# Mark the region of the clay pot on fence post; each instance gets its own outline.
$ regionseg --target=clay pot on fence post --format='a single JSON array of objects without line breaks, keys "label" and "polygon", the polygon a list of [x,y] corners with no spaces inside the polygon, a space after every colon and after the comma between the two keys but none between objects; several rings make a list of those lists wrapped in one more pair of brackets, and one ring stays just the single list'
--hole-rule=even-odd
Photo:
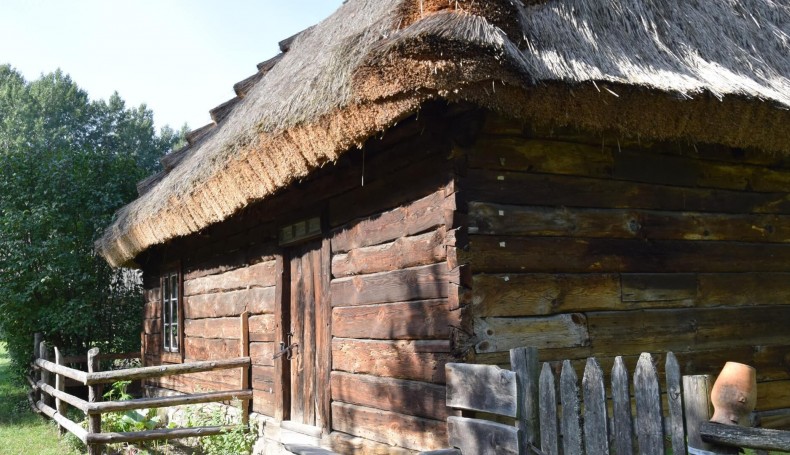
[{"label": "clay pot on fence post", "polygon": [[727,362],[718,377],[711,391],[711,401],[715,411],[710,421],[728,425],[738,425],[742,422],[746,422],[746,419],[755,408],[757,396],[756,385],[756,370],[751,366],[735,362]]}]

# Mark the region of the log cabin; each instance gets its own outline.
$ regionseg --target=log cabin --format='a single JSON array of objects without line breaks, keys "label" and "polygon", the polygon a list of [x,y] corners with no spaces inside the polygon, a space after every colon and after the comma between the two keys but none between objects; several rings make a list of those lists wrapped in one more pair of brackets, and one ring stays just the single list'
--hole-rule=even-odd
[{"label": "log cabin", "polygon": [[[145,358],[148,365],[238,356],[238,315],[248,311],[253,411],[262,426],[258,452],[278,453],[293,432],[337,453],[408,454],[446,446],[444,366],[448,361],[504,364],[510,347],[538,346],[542,360],[598,358],[608,372],[617,354],[633,365],[641,351],[677,353],[684,374],[716,373],[726,360],[746,362],[759,370],[758,409],[790,408],[790,36],[790,5],[766,0],[716,2],[541,0],[448,1],[444,0],[348,0],[330,18],[280,43],[281,54],[258,65],[257,73],[234,86],[237,96],[211,111],[213,122],[188,134],[188,145],[162,158],[163,171],[138,184],[139,198],[120,210],[96,248],[111,265],[142,268],[145,291],[143,318]],[[148,389],[186,391],[238,388],[238,376],[219,372],[161,379]],[[282,346],[293,345],[290,355],[273,358]]]}]

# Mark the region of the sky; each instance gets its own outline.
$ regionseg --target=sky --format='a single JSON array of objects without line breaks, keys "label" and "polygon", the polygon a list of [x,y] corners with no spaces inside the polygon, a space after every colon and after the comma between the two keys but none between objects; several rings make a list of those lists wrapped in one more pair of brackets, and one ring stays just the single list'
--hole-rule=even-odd
[{"label": "sky", "polygon": [[156,125],[178,128],[186,122],[193,130],[211,121],[208,111],[234,96],[232,85],[257,72],[256,64],[274,56],[279,52],[278,42],[326,18],[342,4],[343,0],[9,0],[0,2],[0,64],[10,64],[30,80],[60,68],[94,99],[106,99],[116,90],[130,107],[144,103],[153,111]]}]

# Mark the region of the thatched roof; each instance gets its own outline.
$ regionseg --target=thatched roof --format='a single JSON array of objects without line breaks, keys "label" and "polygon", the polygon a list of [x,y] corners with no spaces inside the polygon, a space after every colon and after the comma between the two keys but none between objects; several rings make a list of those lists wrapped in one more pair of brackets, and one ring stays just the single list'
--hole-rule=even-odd
[{"label": "thatched roof", "polygon": [[128,264],[141,252],[154,245],[198,231],[279,190],[417,110],[428,99],[466,100],[525,120],[662,139],[681,139],[790,153],[790,3],[786,0],[487,0],[349,0],[328,19],[280,44],[284,53],[260,65],[258,73],[233,86],[239,96],[211,111],[214,123],[192,133],[187,147],[162,159],[165,170],[140,184],[141,197],[118,212],[117,219],[97,243],[98,250],[113,266]]}]

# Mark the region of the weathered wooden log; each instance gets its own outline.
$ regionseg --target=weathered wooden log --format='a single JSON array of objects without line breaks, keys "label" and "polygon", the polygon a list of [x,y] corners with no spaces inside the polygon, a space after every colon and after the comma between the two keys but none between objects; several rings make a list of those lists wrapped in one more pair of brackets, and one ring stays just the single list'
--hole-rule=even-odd
[{"label": "weathered wooden log", "polygon": [[703,242],[692,242],[680,240],[653,240],[646,242],[642,239],[587,238],[559,237],[514,237],[470,235],[470,242],[475,248],[460,253],[459,261],[473,263],[476,273],[538,272],[571,273],[608,272],[630,272],[661,273],[667,270],[690,273],[700,270],[723,273],[746,272],[783,272],[790,258],[790,243]]},{"label": "weathered wooden log", "polygon": [[733,425],[724,425],[712,422],[703,422],[698,429],[703,441],[723,445],[745,448],[768,450],[790,451],[790,431],[786,431],[769,429],[744,427]]},{"label": "weathered wooden log", "polygon": [[[687,308],[626,311],[588,312],[586,316],[590,339],[594,341],[597,355],[633,355],[659,346],[668,350],[685,350],[692,345],[696,351],[720,349],[724,352],[747,341],[749,346],[771,346],[786,345],[785,333],[790,314],[790,305],[765,306],[757,311],[750,307]],[[640,333],[639,337],[625,336],[631,333]],[[695,321],[691,331],[689,321]]]},{"label": "weathered wooden log", "polygon": [[435,231],[406,237],[400,237],[395,241],[385,244],[353,249],[346,253],[335,254],[332,259],[332,275],[339,278],[349,276],[390,271],[442,262],[446,257],[445,241],[446,231],[443,227]]},{"label": "weathered wooden log", "polygon": [[59,413],[54,409],[48,406],[41,401],[38,401],[36,405],[39,410],[62,426],[67,430],[73,434],[84,443],[87,443],[87,438],[88,432],[78,424],[72,421]]},{"label": "weathered wooden log", "polygon": [[786,213],[790,202],[786,200],[786,193],[767,193],[675,187],[653,184],[580,177],[513,172],[498,172],[470,169],[460,181],[460,187],[469,188],[467,196],[470,201],[488,201],[497,203],[551,206],[577,206],[607,208],[614,207],[677,211],[700,211],[720,213]]},{"label": "weathered wooden log", "polygon": [[342,253],[357,248],[381,244],[392,241],[405,235],[414,235],[442,225],[446,222],[444,207],[446,203],[443,192],[439,191],[400,207],[356,222],[334,232],[331,242],[332,253]]},{"label": "weathered wooden log", "polygon": [[412,300],[422,300],[446,298],[448,294],[448,269],[446,263],[441,263],[399,270],[349,277],[332,280],[331,287],[332,303],[333,307],[398,302]]},{"label": "weathered wooden log", "polygon": [[603,373],[600,366],[594,357],[589,357],[582,380],[584,403],[584,433],[585,451],[589,454],[599,454],[603,455],[609,453],[607,416],[606,407],[606,393],[603,380]]},{"label": "weathered wooden log", "polygon": [[446,386],[426,382],[414,381],[360,374],[356,374],[334,371],[331,375],[331,388],[332,400],[346,403],[443,421],[447,418],[449,413],[446,404]]},{"label": "weathered wooden log", "polygon": [[403,448],[381,443],[364,438],[348,434],[338,431],[334,431],[329,434],[329,439],[332,449],[338,453],[346,454],[357,453],[389,455],[414,455],[414,451]]},{"label": "weathered wooden log", "polygon": [[[458,318],[461,316],[456,312],[449,312],[446,299],[435,299],[359,306],[337,307],[332,311],[332,332],[335,337],[369,339],[448,339],[453,326],[459,326]],[[426,324],[425,320],[431,320],[432,324]]]},{"label": "weathered wooden log", "polygon": [[440,421],[405,415],[398,413],[347,404],[335,401],[331,404],[333,429],[382,443],[403,447],[414,450],[433,450],[447,447],[447,423]]},{"label": "weathered wooden log", "polygon": [[647,149],[644,144],[628,145],[612,140],[594,145],[569,142],[557,138],[524,140],[523,137],[503,135],[483,135],[468,151],[469,167],[474,168],[568,175],[578,175],[607,179],[654,183],[677,186],[769,192],[781,192],[787,188],[790,176],[785,169],[749,165],[744,162],[730,163],[718,156],[715,160],[701,159],[696,152],[682,152],[678,154],[668,154],[665,150]]},{"label": "weathered wooden log", "polygon": [[113,412],[141,409],[166,407],[201,403],[216,402],[237,399],[245,401],[251,399],[253,395],[253,390],[236,390],[232,391],[212,392],[164,397],[133,399],[122,401],[114,401],[91,403],[86,403],[84,412],[92,415]]},{"label": "weathered wooden log", "polygon": [[447,422],[450,445],[459,448],[463,454],[489,455],[519,455],[519,430],[513,426],[482,420],[451,416]]},{"label": "weathered wooden log", "polygon": [[87,376],[88,376],[86,372],[67,367],[39,358],[35,361],[35,365],[39,367],[43,370],[64,376],[86,385]]},{"label": "weathered wooden log", "polygon": [[511,417],[517,417],[517,390],[516,373],[491,365],[449,363],[445,366],[447,379],[447,406],[460,409],[479,411]]},{"label": "weathered wooden log", "polygon": [[184,295],[188,296],[244,289],[248,289],[251,287],[267,287],[274,286],[275,282],[275,261],[266,261],[214,275],[210,275],[185,281],[184,286]]},{"label": "weathered wooden log", "polygon": [[82,382],[88,385],[106,383],[110,383],[122,380],[134,380],[160,377],[181,374],[210,371],[236,368],[245,366],[250,364],[250,357],[239,357],[241,358],[219,360],[203,361],[178,364],[126,369],[100,372],[91,372],[86,375]]},{"label": "weathered wooden log", "polygon": [[[471,234],[510,236],[559,236],[597,238],[645,238],[667,240],[730,241],[768,243],[788,243],[790,238],[790,217],[783,215],[741,214],[726,214],[682,211],[682,212],[633,209],[599,209],[511,205],[471,202],[469,206],[469,229]],[[754,228],[768,226],[772,229]]]},{"label": "weathered wooden log", "polygon": [[276,286],[268,286],[270,287],[243,289],[235,291],[190,296],[184,298],[184,309],[185,317],[191,319],[225,317],[236,317],[246,310],[253,314],[269,314],[274,312],[275,295]]},{"label": "weathered wooden log", "polygon": [[445,364],[453,359],[450,350],[450,343],[446,340],[420,340],[406,341],[362,340],[334,338],[332,342],[332,365],[335,370],[437,383],[445,383]]},{"label": "weathered wooden log", "polygon": [[475,315],[481,317],[547,316],[559,313],[611,310],[622,309],[620,277],[618,274],[555,274],[535,273],[531,274],[509,273],[507,274],[482,274],[474,276],[472,288]]},{"label": "weathered wooden log", "polygon": [[113,432],[94,434],[87,434],[86,439],[87,444],[107,444],[127,442],[134,442],[165,439],[178,439],[194,437],[217,435],[234,430],[237,427],[233,425],[225,425],[223,426],[209,426],[188,428],[162,429],[133,432],[117,433]]},{"label": "weathered wooden log", "polygon": [[483,353],[505,351],[530,343],[545,348],[581,347],[589,344],[589,337],[585,315],[580,313],[574,313],[542,317],[518,318],[478,318],[474,320],[475,332],[480,340],[475,346],[476,352]]}]

